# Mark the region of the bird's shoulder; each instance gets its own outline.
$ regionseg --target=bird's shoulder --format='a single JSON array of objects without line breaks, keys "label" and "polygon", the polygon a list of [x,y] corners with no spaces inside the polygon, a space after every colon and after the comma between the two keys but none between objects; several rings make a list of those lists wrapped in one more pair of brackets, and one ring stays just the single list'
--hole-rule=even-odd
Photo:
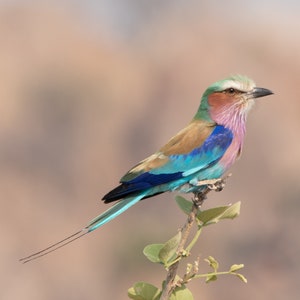
[{"label": "bird's shoulder", "polygon": [[217,124],[199,120],[193,120],[190,124],[180,131],[165,144],[159,151],[167,156],[174,155],[186,154],[190,153],[194,149],[200,147],[204,142],[211,134],[215,128]]}]

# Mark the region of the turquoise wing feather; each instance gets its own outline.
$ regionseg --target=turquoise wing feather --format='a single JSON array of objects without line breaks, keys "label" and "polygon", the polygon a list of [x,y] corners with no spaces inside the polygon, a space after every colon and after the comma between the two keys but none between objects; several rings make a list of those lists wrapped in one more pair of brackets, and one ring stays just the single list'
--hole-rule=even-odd
[{"label": "turquoise wing feather", "polygon": [[[158,152],[143,161],[128,172],[121,180],[121,184],[103,197],[103,200],[107,203],[133,195],[137,195],[143,191],[149,191],[147,197],[169,190],[173,190],[177,188],[176,184],[181,185],[190,181],[194,175],[209,168],[214,165],[220,160],[231,143],[233,138],[232,131],[222,126],[218,125],[213,127],[209,136],[199,145],[186,153],[180,148],[180,142],[175,148],[172,142],[168,147],[164,147]],[[189,133],[192,131],[189,128]]]}]

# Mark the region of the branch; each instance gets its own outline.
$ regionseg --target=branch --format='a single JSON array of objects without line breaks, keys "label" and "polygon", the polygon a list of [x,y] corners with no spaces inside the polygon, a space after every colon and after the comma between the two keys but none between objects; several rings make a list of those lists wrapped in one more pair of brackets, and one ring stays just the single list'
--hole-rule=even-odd
[{"label": "branch", "polygon": [[[184,252],[185,246],[189,236],[192,228],[195,222],[197,214],[202,204],[206,198],[208,193],[213,190],[220,191],[224,188],[226,179],[232,174],[225,176],[227,177],[216,179],[199,181],[197,186],[206,186],[199,192],[194,194],[193,203],[192,209],[188,216],[187,220],[183,227],[180,229],[182,236],[179,244],[177,250],[177,254],[180,258]],[[160,299],[161,300],[168,300],[171,294],[177,285],[175,279],[179,265],[181,259],[178,259],[174,264],[170,266],[168,270],[167,275]]]}]

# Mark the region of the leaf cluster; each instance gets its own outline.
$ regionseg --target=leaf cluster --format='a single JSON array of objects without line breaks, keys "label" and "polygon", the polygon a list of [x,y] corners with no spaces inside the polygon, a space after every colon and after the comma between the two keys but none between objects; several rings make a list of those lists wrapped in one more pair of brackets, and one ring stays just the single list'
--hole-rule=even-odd
[{"label": "leaf cluster", "polygon": [[[151,244],[145,247],[143,253],[151,262],[161,264],[167,272],[172,265],[188,257],[191,250],[197,241],[204,227],[217,223],[225,219],[234,219],[240,214],[240,201],[232,205],[218,207],[209,209],[202,211],[199,210],[196,216],[197,231],[189,243],[185,248],[178,251],[182,236],[181,230],[173,237],[164,243],[158,244]],[[237,277],[246,283],[247,279],[241,274],[237,272],[245,266],[242,264],[234,264],[226,271],[219,271],[219,262],[211,256],[205,259],[211,269],[209,272],[199,273],[199,257],[194,263],[187,263],[186,268],[186,272],[181,277],[176,275],[173,285],[172,293],[169,298],[171,300],[190,300],[194,299],[192,293],[186,286],[191,280],[204,278],[206,283],[217,280],[218,276],[229,274]],[[151,284],[143,282],[138,282],[128,290],[128,295],[130,299],[139,300],[157,300],[161,299],[162,291],[166,281],[162,281],[162,288],[155,287]],[[193,203],[180,196],[176,196],[176,201],[181,210],[186,214],[189,215],[193,207]]]}]

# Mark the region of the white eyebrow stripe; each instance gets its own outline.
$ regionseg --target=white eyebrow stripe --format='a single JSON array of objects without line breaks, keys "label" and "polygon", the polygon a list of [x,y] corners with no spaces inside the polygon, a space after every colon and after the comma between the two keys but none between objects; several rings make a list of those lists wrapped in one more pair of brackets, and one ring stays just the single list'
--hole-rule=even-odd
[{"label": "white eyebrow stripe", "polygon": [[222,87],[224,91],[225,90],[229,88],[232,88],[245,92],[252,90],[255,86],[256,85],[252,82],[246,81],[248,82],[240,82],[232,80],[225,81]]}]

